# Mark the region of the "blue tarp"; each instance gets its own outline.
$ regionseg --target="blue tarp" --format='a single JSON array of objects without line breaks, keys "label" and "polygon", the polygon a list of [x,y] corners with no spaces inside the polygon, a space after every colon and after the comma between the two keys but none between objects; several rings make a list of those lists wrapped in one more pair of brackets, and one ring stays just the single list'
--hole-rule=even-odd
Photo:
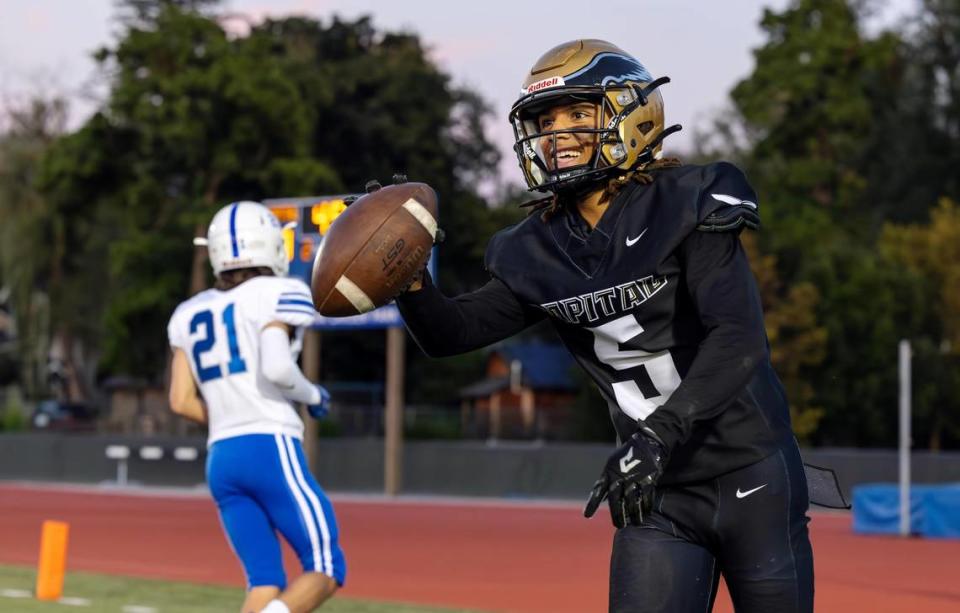
[{"label": "blue tarp", "polygon": [[[910,530],[912,534],[937,538],[960,538],[960,482],[940,485],[912,485],[910,493]],[[889,483],[856,485],[853,489],[853,515],[855,532],[866,534],[899,534],[899,485]]]}]

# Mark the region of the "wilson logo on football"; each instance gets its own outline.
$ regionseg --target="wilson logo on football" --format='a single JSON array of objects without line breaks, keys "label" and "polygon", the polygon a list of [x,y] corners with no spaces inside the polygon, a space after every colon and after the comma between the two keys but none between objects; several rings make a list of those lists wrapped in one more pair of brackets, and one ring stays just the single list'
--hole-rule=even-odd
[{"label": "wilson logo on football", "polygon": [[545,89],[565,85],[563,77],[555,76],[550,78],[539,81],[528,86],[523,92],[525,94],[530,94]]}]

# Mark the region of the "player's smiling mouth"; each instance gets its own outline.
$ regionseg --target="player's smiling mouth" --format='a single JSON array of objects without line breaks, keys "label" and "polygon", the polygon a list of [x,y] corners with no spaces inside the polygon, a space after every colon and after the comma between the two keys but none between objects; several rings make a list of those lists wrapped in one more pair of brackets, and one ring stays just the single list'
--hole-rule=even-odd
[{"label": "player's smiling mouth", "polygon": [[563,149],[556,152],[556,158],[557,168],[561,169],[581,164],[582,151],[579,149]]}]

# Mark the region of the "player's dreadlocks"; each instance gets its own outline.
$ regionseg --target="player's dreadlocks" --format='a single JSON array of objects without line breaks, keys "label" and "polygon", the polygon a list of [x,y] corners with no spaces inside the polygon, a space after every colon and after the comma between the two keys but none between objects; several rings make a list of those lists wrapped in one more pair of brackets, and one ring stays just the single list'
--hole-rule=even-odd
[{"label": "player's dreadlocks", "polygon": [[[648,185],[654,181],[654,175],[650,172],[661,169],[681,166],[682,162],[679,158],[670,157],[656,160],[640,169],[634,169],[609,179],[604,189],[600,204],[608,202],[627,185],[631,180],[643,185]],[[529,215],[540,213],[542,221],[547,221],[564,206],[564,200],[556,192],[547,197],[531,201],[520,205],[523,208],[530,208]]]}]

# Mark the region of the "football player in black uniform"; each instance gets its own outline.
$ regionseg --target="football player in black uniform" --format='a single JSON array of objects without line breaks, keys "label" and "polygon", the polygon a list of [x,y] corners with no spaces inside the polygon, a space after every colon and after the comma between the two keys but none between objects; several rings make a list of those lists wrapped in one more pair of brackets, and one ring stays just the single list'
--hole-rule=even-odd
[{"label": "football player in black uniform", "polygon": [[426,275],[397,300],[407,326],[423,350],[432,357],[456,354],[497,342],[544,318],[549,319],[574,357],[600,387],[622,445],[609,457],[584,510],[589,518],[605,498],[616,528],[611,562],[609,610],[619,612],[700,612],[711,608],[722,573],[738,612],[779,613],[813,610],[813,557],[807,529],[807,485],[782,386],[772,367],[757,286],[737,233],[759,224],[757,197],[741,171],[727,162],[696,166],[660,158],[661,140],[680,126],[665,127],[660,85],[635,58],[603,40],[576,40],[549,50],[532,68],[510,113],[520,165],[529,188],[552,193],[523,222],[497,233],[489,243],[485,262],[492,279],[480,290],[453,298],[444,297]]}]

